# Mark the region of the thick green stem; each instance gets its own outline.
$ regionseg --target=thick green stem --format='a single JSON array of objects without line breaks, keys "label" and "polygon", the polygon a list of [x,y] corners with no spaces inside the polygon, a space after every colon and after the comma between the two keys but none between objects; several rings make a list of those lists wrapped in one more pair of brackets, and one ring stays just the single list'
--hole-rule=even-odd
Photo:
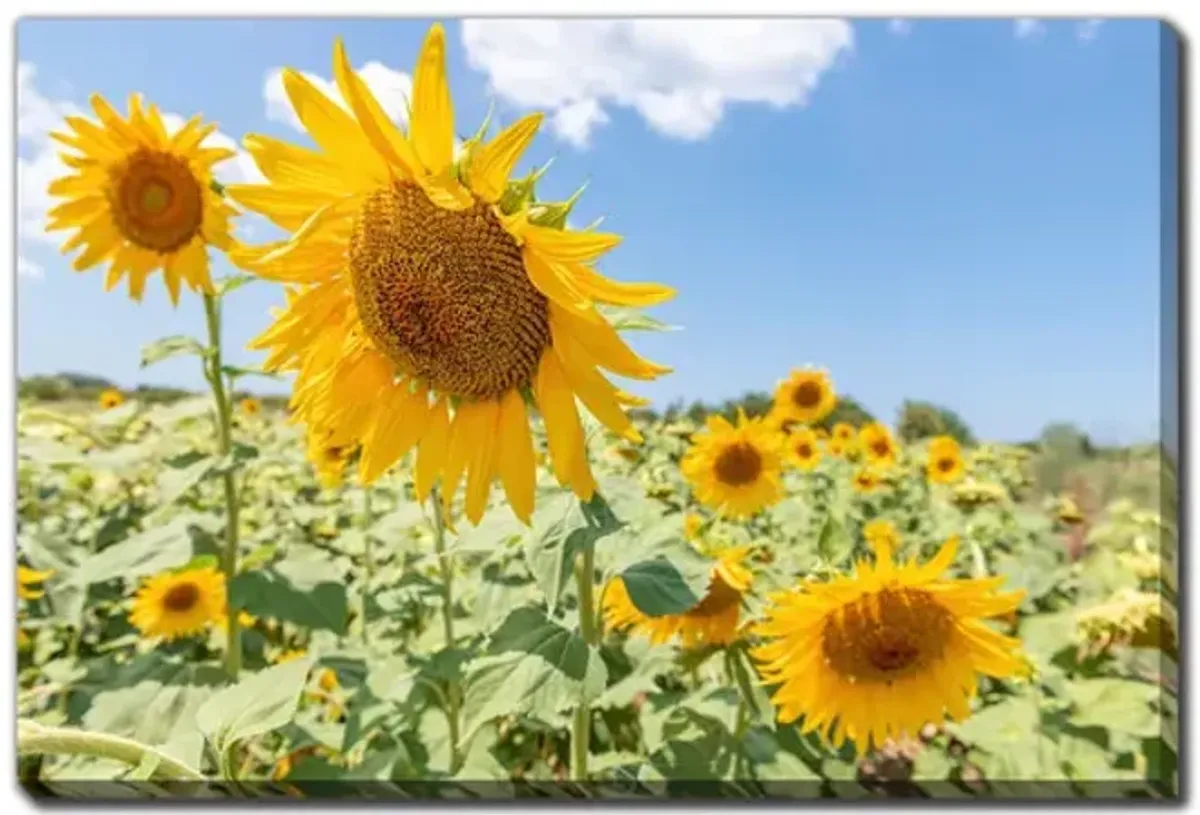
[{"label": "thick green stem", "polygon": [[123,737],[71,728],[48,727],[28,720],[18,720],[18,753],[23,754],[38,754],[79,755],[120,761],[133,767],[141,767],[146,762],[152,762],[151,778],[203,781],[207,778],[195,769],[151,747]]},{"label": "thick green stem", "polygon": [[[453,623],[453,607],[454,603],[452,565],[450,556],[446,553],[445,528],[441,497],[438,489],[434,486],[431,495],[434,531],[434,543],[442,579],[443,599],[442,617],[445,649],[449,649],[455,646],[455,639]],[[460,691],[456,682],[450,682],[445,697],[445,711],[447,719],[450,743],[450,761],[451,773],[457,773],[461,767],[459,719]]]},{"label": "thick green stem", "polygon": [[[579,605],[578,611],[581,636],[590,648],[598,646],[598,634],[594,596],[594,549],[588,545],[576,560],[576,576]],[[575,711],[572,733],[572,758],[571,771],[574,781],[587,781],[591,717],[590,706],[586,700],[581,699]]]},{"label": "thick green stem", "polygon": [[[240,629],[237,610],[232,603],[232,592],[228,590],[237,572],[238,542],[238,498],[231,462],[225,461],[225,469],[222,477],[226,510],[226,537],[221,562],[227,585],[227,629],[225,663],[226,671],[232,679],[236,679],[240,671],[241,663]],[[217,411],[219,453],[227,458],[232,451],[231,418],[231,405],[225,391],[222,373],[220,302],[215,295],[204,294],[204,302],[209,342],[206,376],[211,387]]]}]

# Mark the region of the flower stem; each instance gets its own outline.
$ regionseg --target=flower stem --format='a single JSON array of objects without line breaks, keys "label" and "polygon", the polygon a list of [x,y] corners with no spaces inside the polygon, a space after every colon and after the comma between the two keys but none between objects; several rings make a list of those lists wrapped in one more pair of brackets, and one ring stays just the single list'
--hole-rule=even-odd
[{"label": "flower stem", "polygon": [[[222,475],[226,508],[226,536],[221,565],[226,580],[227,598],[227,630],[225,666],[230,678],[236,679],[240,671],[241,663],[240,629],[237,610],[232,603],[231,584],[237,572],[238,540],[238,500],[231,462],[227,462]],[[222,373],[220,302],[217,296],[205,293],[203,297],[209,341],[206,372],[217,409],[219,451],[222,457],[228,457],[232,449],[231,426],[231,406],[225,391]]]},{"label": "flower stem", "polygon": [[[598,645],[598,633],[595,616],[596,612],[593,593],[594,571],[594,548],[587,545],[575,563],[578,596],[580,632],[589,649]],[[588,763],[591,719],[590,706],[585,699],[581,699],[575,711],[572,732],[572,757],[571,770],[574,781],[586,781],[588,776]]]},{"label": "flower stem", "polygon": [[[454,602],[451,557],[446,553],[445,534],[445,522],[439,490],[435,486],[431,492],[434,532],[434,543],[442,578],[443,600],[442,617],[443,621],[444,647],[449,650],[455,643],[453,623],[453,606]],[[459,689],[456,682],[451,681],[447,689],[445,709],[447,719],[450,743],[450,763],[451,773],[457,773],[461,766],[459,739]]]},{"label": "flower stem", "polygon": [[372,494],[370,485],[363,485],[363,515],[362,519],[364,571],[362,584],[361,633],[364,648],[369,644],[369,636],[367,623],[368,599],[370,586],[374,573],[374,562],[370,528],[372,520]]},{"label": "flower stem", "polygon": [[154,762],[152,776],[157,778],[196,781],[208,780],[203,774],[187,765],[151,747],[123,737],[71,728],[48,727],[29,720],[18,720],[18,752],[22,754],[41,754],[80,755],[120,761],[134,767],[142,767],[144,762]]}]

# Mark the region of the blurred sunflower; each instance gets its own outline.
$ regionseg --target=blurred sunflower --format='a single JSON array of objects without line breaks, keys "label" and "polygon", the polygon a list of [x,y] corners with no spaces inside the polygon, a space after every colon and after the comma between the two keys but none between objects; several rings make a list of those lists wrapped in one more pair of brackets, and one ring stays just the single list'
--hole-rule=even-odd
[{"label": "blurred sunflower", "polygon": [[250,416],[254,416],[260,413],[262,409],[262,404],[260,400],[254,397],[246,397],[239,401],[239,408],[243,414]]},{"label": "blurred sunflower", "polygon": [[1069,525],[1077,525],[1082,523],[1085,519],[1077,504],[1074,499],[1069,496],[1062,496],[1057,503],[1056,516],[1062,523]]},{"label": "blurred sunflower", "polygon": [[805,424],[814,424],[829,415],[837,404],[836,393],[827,372],[813,369],[794,369],[789,378],[780,383],[776,389],[774,404],[780,415]]},{"label": "blurred sunflower", "polygon": [[211,624],[217,623],[225,616],[226,602],[226,585],[224,575],[212,566],[158,574],[144,581],[134,600],[129,620],[145,637],[160,637],[167,640],[200,633]]},{"label": "blurred sunflower", "polygon": [[886,426],[875,421],[861,427],[859,434],[859,448],[869,465],[879,468],[889,468],[895,463],[898,453],[898,448],[890,430]]},{"label": "blurred sunflower", "polygon": [[595,489],[575,398],[603,424],[633,443],[642,439],[624,410],[632,402],[599,371],[647,381],[670,370],[642,359],[629,348],[596,306],[648,307],[671,298],[675,291],[659,284],[617,282],[598,273],[591,264],[619,243],[618,235],[564,228],[572,203],[534,204],[535,175],[513,182],[510,173],[540,127],[542,114],[526,115],[483,144],[484,128],[455,157],[453,105],[446,73],[444,30],[435,24],[425,38],[414,69],[409,134],[402,134],[352,68],[340,40],[334,47],[333,74],[344,108],[293,69],[283,71],[283,85],[297,115],[319,149],[313,151],[254,134],[243,142],[270,183],[228,187],[230,197],[293,234],[283,242],[231,252],[234,261],[256,275],[294,285],[286,308],[253,347],[270,350],[267,370],[298,370],[292,401],[298,419],[361,445],[358,479],[369,484],[410,450],[416,449],[415,487],[419,500],[427,498],[438,479],[447,508],[464,479],[466,517],[475,524],[483,517],[492,481],[498,476],[514,513],[527,523],[533,510],[536,477],[529,408],[535,405],[543,418],[554,475],[581,498],[589,500]]},{"label": "blurred sunflower", "polygon": [[49,569],[40,571],[18,564],[17,569],[17,590],[19,599],[36,599],[44,596],[44,589],[38,585],[44,582],[54,575],[55,570]]},{"label": "blurred sunflower", "polygon": [[700,532],[704,525],[704,517],[695,513],[686,513],[683,519],[684,533],[686,540],[696,540]]},{"label": "blurred sunflower", "polygon": [[101,410],[108,410],[122,405],[125,401],[123,394],[118,390],[114,388],[108,388],[101,392],[98,398],[98,403]]},{"label": "blurred sunflower", "polygon": [[1163,603],[1161,595],[1126,588],[1114,595],[1109,601],[1080,611],[1076,615],[1076,640],[1084,654],[1099,654],[1115,646],[1159,649],[1173,655],[1177,644],[1175,616],[1172,609]]},{"label": "blurred sunflower", "polygon": [[306,456],[313,467],[317,480],[324,489],[334,489],[341,483],[346,465],[356,452],[352,442],[335,443],[335,435],[329,432],[322,433],[310,428],[307,440]]},{"label": "blurred sunflower", "polygon": [[893,522],[882,519],[876,519],[867,523],[863,528],[863,538],[873,547],[886,546],[889,551],[895,551],[899,548],[901,540],[899,533]]},{"label": "blurred sunflower", "polygon": [[802,427],[790,435],[787,440],[788,457],[791,464],[799,469],[810,470],[816,468],[820,461],[821,455],[818,436],[811,428]]},{"label": "blurred sunflower", "polygon": [[281,664],[301,658],[307,655],[307,651],[303,648],[297,649],[282,650],[273,657],[271,661],[275,664]]},{"label": "blurred sunflower", "polygon": [[891,548],[879,539],[874,545],[874,563],[858,561],[854,574],[823,583],[805,581],[797,589],[775,595],[764,620],[754,628],[766,641],[752,651],[765,682],[778,686],[773,697],[779,722],[788,724],[803,716],[802,732],[818,731],[838,748],[848,738],[860,753],[882,746],[887,738],[915,737],[926,724],[967,718],[979,673],[998,678],[1024,676],[1028,666],[1017,651],[1021,643],[990,628],[983,620],[1008,613],[1022,602],[1024,591],[996,593],[1004,577],[963,580],[941,578],[956,556],[958,538],[953,536],[927,564],[894,562]]},{"label": "blurred sunflower", "polygon": [[80,272],[100,263],[108,263],[105,291],[113,289],[128,273],[130,298],[141,301],[147,277],[161,267],[171,301],[177,305],[181,281],[194,291],[212,293],[207,246],[225,249],[230,245],[230,218],[236,213],[213,188],[212,166],[237,154],[234,150],[201,146],[217,125],[204,125],[198,115],[170,135],[155,105],[144,107],[139,94],[130,95],[128,118],[122,117],[102,96],[93,94],[90,101],[99,123],[77,115],[65,118],[72,132],[50,134],[76,152],[61,156],[73,173],[56,179],[48,187],[49,194],[69,200],[50,210],[47,230],[79,229],[62,247],[64,254],[84,246],[72,266]]},{"label": "blurred sunflower", "polygon": [[691,484],[699,501],[728,518],[746,518],[778,502],[783,496],[780,474],[782,459],[782,438],[759,419],[748,419],[740,410],[736,427],[720,416],[710,416],[705,430],[694,435],[692,445],[681,462],[681,471]]},{"label": "blurred sunflower", "polygon": [[963,477],[965,470],[965,465],[960,446],[954,438],[949,436],[939,436],[930,441],[928,446],[926,470],[929,480],[936,483],[947,484],[955,483]]},{"label": "blurred sunflower", "polygon": [[[239,628],[243,631],[253,627],[256,624],[257,618],[243,610],[237,614]],[[228,628],[228,616],[223,613],[221,617],[215,623],[217,627],[224,631]]]},{"label": "blurred sunflower", "polygon": [[678,636],[683,646],[725,645],[734,641],[737,636],[743,597],[753,584],[753,574],[741,563],[751,551],[751,547],[738,547],[721,552],[713,568],[708,589],[700,603],[685,613],[655,617],[648,617],[634,605],[622,580],[618,577],[610,580],[604,589],[602,603],[606,625],[616,630],[625,630],[649,638],[652,644],[663,644]]},{"label": "blurred sunflower", "polygon": [[856,432],[853,426],[845,422],[839,422],[833,425],[831,433],[831,437],[846,444],[852,443],[856,437]]},{"label": "blurred sunflower", "polygon": [[852,481],[852,488],[857,492],[865,494],[873,492],[879,488],[881,482],[877,473],[871,469],[865,467],[859,469],[856,473]]},{"label": "blurred sunflower", "polygon": [[788,434],[800,423],[790,416],[773,405],[763,418],[764,423],[772,429],[783,434]]},{"label": "blurred sunflower", "polygon": [[846,444],[835,437],[831,437],[826,443],[826,451],[832,456],[836,458],[841,458],[845,455],[846,449]]}]

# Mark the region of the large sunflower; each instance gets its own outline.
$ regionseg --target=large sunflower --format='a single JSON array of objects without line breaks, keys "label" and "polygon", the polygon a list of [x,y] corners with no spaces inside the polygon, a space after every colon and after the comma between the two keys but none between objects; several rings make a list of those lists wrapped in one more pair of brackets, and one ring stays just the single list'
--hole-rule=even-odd
[{"label": "large sunflower", "polygon": [[754,649],[764,681],[779,686],[773,696],[779,722],[790,723],[803,715],[802,732],[818,731],[839,747],[848,738],[860,752],[906,735],[915,737],[925,724],[967,718],[979,673],[1003,679],[1023,674],[1026,664],[1017,652],[1020,642],[995,631],[983,620],[1013,612],[1021,603],[1024,591],[996,593],[1004,577],[960,580],[941,578],[955,558],[958,540],[952,537],[928,563],[895,563],[887,541],[875,538],[875,565],[860,560],[853,575],[822,583],[807,581],[795,590],[775,595],[763,621],[755,629],[766,641]]},{"label": "large sunflower", "polygon": [[223,621],[226,610],[226,585],[224,575],[211,566],[174,572],[166,572],[147,579],[136,595],[130,615],[130,622],[147,637],[161,637],[167,640],[200,633],[210,625]]},{"label": "large sunflower", "polygon": [[50,211],[46,230],[79,229],[62,247],[63,253],[84,247],[72,265],[79,272],[101,263],[109,264],[104,290],[111,290],[128,274],[130,297],[140,302],[147,277],[161,267],[171,301],[177,304],[181,281],[194,291],[212,293],[207,246],[225,249],[230,245],[230,218],[235,212],[212,188],[212,166],[235,155],[234,150],[201,146],[216,127],[197,116],[170,135],[155,105],[144,106],[138,94],[130,96],[128,119],[121,116],[103,97],[93,94],[91,104],[100,124],[78,115],[65,118],[72,132],[50,134],[76,151],[61,158],[75,172],[57,179],[47,187],[51,195],[68,199]]},{"label": "large sunflower", "polygon": [[821,453],[818,435],[810,427],[803,427],[791,433],[787,440],[788,459],[792,465],[803,470],[811,470],[817,467],[820,462]]},{"label": "large sunflower", "polygon": [[801,423],[812,424],[828,416],[836,406],[837,400],[833,384],[827,372],[821,370],[805,369],[792,370],[789,377],[778,385],[775,394],[774,409],[782,416]]},{"label": "large sunflower", "polygon": [[622,580],[618,577],[608,582],[603,593],[603,608],[606,625],[616,630],[626,630],[648,637],[654,645],[665,643],[676,637],[687,647],[729,644],[735,640],[738,632],[743,597],[752,585],[753,575],[742,563],[750,551],[750,547],[740,547],[727,550],[721,554],[713,568],[709,586],[705,595],[695,607],[681,614],[652,617],[647,616],[634,605]]},{"label": "large sunflower", "polygon": [[888,468],[894,464],[898,456],[898,446],[889,428],[879,422],[872,422],[862,427],[859,432],[859,447],[866,462],[871,466],[878,468]]},{"label": "large sunflower", "polygon": [[681,471],[691,484],[699,501],[729,518],[746,518],[778,502],[783,496],[780,473],[782,462],[782,437],[759,419],[749,419],[741,412],[736,427],[720,416],[710,416],[707,421],[707,428],[693,436],[693,444],[681,461]]},{"label": "large sunflower", "polygon": [[534,506],[535,458],[529,423],[533,405],[544,420],[552,466],[558,481],[586,500],[595,492],[575,397],[601,422],[631,442],[642,439],[623,409],[632,403],[599,370],[637,379],[653,379],[669,371],[634,354],[596,307],[603,304],[642,307],[669,300],[674,290],[654,284],[617,282],[599,274],[590,264],[619,243],[618,235],[564,229],[566,206],[532,203],[533,179],[510,182],[511,171],[541,125],[540,113],[517,120],[485,145],[479,133],[455,158],[453,108],[445,68],[445,32],[435,24],[424,41],[414,72],[409,134],[401,133],[353,70],[340,41],[334,46],[333,73],[345,110],[297,72],[285,69],[282,79],[292,106],[318,147],[312,151],[253,134],[243,142],[270,183],[228,187],[235,200],[294,234],[284,242],[232,252],[235,262],[259,276],[298,285],[274,325],[254,342],[271,353],[266,368],[298,370],[292,402],[298,419],[361,444],[359,479],[369,484],[408,451],[416,448],[415,490],[422,501],[439,479],[447,506],[465,479],[465,514],[475,524],[482,518],[492,481],[498,476],[516,515],[527,522]]},{"label": "large sunflower", "polygon": [[938,483],[948,484],[956,482],[963,477],[965,470],[965,465],[959,443],[951,436],[939,436],[930,441],[927,450],[927,458],[926,469],[929,480]]}]

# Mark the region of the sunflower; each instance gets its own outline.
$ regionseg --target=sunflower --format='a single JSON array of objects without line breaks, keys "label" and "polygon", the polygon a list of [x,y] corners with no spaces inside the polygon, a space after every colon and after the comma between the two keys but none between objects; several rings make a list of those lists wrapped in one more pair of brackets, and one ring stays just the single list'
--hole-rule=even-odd
[{"label": "sunflower", "polygon": [[962,580],[941,578],[954,559],[959,539],[952,537],[928,563],[894,562],[891,548],[880,539],[874,544],[874,564],[860,560],[853,576],[841,576],[825,584],[806,580],[797,589],[775,595],[764,619],[755,629],[766,641],[753,650],[765,682],[779,686],[772,697],[780,723],[788,724],[803,716],[802,732],[818,731],[838,748],[848,738],[861,754],[891,738],[916,735],[925,724],[967,718],[979,673],[1002,679],[1023,675],[1028,666],[1017,651],[1020,641],[996,632],[983,620],[1005,614],[1020,605],[1025,591],[997,593],[1004,577]]},{"label": "sunflower", "polygon": [[811,470],[817,467],[820,461],[821,455],[818,436],[811,428],[802,427],[790,435],[787,440],[787,448],[790,462],[796,467],[803,470]]},{"label": "sunflower", "polygon": [[313,467],[318,481],[324,489],[334,489],[341,483],[346,465],[355,453],[353,442],[344,441],[339,444],[335,433],[328,431],[320,433],[310,429],[307,441],[306,455]]},{"label": "sunflower", "polygon": [[891,432],[886,426],[875,421],[862,427],[859,432],[859,447],[867,462],[873,466],[886,469],[894,464],[898,455],[898,449]]},{"label": "sunflower", "polygon": [[846,443],[832,436],[825,444],[826,451],[832,456],[836,458],[841,458],[845,456],[846,450]]},{"label": "sunflower", "polygon": [[781,437],[759,419],[748,419],[740,411],[736,427],[720,416],[709,416],[707,428],[694,436],[692,445],[681,462],[681,471],[691,483],[699,501],[729,518],[746,518],[778,502],[783,496],[780,475],[782,462]]},{"label": "sunflower", "polygon": [[692,541],[697,540],[702,529],[705,523],[703,516],[695,513],[686,513],[683,518],[684,534],[686,539]]},{"label": "sunflower", "polygon": [[210,244],[224,250],[230,245],[230,217],[236,213],[213,188],[212,168],[216,163],[237,155],[234,150],[201,146],[217,125],[203,123],[198,115],[170,135],[155,105],[144,106],[138,94],[130,96],[128,118],[123,118],[102,96],[92,95],[90,102],[100,124],[79,115],[65,118],[72,132],[50,134],[76,152],[63,155],[63,161],[75,171],[52,182],[47,189],[51,195],[69,199],[50,211],[47,230],[79,229],[62,247],[64,253],[85,247],[72,266],[80,272],[100,263],[108,263],[105,291],[113,289],[128,273],[130,298],[141,301],[147,277],[161,267],[171,301],[177,305],[181,281],[194,291],[213,293],[207,249]]},{"label": "sunflower", "polygon": [[940,436],[933,439],[928,446],[928,455],[926,469],[929,480],[936,483],[949,484],[957,482],[964,476],[965,466],[959,443],[951,436]]},{"label": "sunflower", "polygon": [[296,70],[284,70],[283,82],[292,106],[319,149],[308,150],[255,134],[243,142],[270,183],[228,187],[232,198],[293,234],[281,243],[233,251],[232,260],[256,275],[294,285],[286,308],[253,347],[271,350],[265,368],[298,371],[292,401],[298,420],[361,445],[358,479],[369,484],[410,450],[416,449],[415,489],[423,501],[439,479],[446,507],[465,480],[465,515],[476,525],[483,516],[492,481],[498,476],[515,514],[527,523],[533,510],[536,479],[529,410],[535,405],[544,421],[553,473],[585,501],[595,490],[575,397],[604,425],[632,443],[642,439],[624,410],[635,401],[618,389],[599,369],[634,379],[655,379],[670,370],[636,356],[598,309],[602,304],[641,308],[669,300],[675,291],[656,284],[619,282],[598,274],[591,264],[619,243],[618,235],[564,228],[571,204],[534,204],[531,191],[539,173],[513,182],[511,171],[541,125],[541,113],[522,117],[485,144],[481,130],[455,158],[453,106],[445,68],[445,34],[436,24],[425,38],[414,69],[409,134],[400,132],[351,66],[340,40],[334,47],[333,74],[346,107],[334,102]]},{"label": "sunflower", "polygon": [[125,401],[123,394],[118,390],[114,388],[108,388],[101,392],[98,398],[99,407],[103,410],[108,410],[122,405]]},{"label": "sunflower", "polygon": [[1171,654],[1176,644],[1176,623],[1171,608],[1163,603],[1161,595],[1126,588],[1104,603],[1076,613],[1076,640],[1083,654],[1099,654],[1114,646],[1123,646],[1159,649]]},{"label": "sunflower", "polygon": [[736,640],[741,612],[742,600],[752,584],[754,575],[741,563],[751,551],[750,547],[737,547],[721,553],[714,565],[706,594],[696,606],[684,613],[655,617],[646,616],[633,603],[621,578],[614,578],[607,584],[603,593],[603,608],[606,625],[616,630],[626,630],[648,637],[654,645],[666,643],[676,637],[687,647],[699,647],[705,645],[726,645]]},{"label": "sunflower", "polygon": [[[239,628],[244,631],[252,627],[256,624],[257,620],[254,616],[243,610],[240,610],[237,616]],[[222,631],[227,630],[228,626],[228,616],[224,614],[215,623]]]},{"label": "sunflower", "polygon": [[54,575],[55,571],[51,569],[40,571],[17,564],[17,590],[19,599],[36,599],[44,596],[44,589],[37,585],[44,582]]},{"label": "sunflower", "polygon": [[867,523],[863,529],[863,537],[873,548],[882,545],[887,546],[890,552],[899,548],[901,540],[898,531],[893,522],[882,519],[876,519]]},{"label": "sunflower", "polygon": [[224,575],[212,566],[158,574],[145,581],[135,597],[129,621],[147,637],[161,637],[167,640],[200,633],[211,624],[218,623],[224,618],[226,609],[226,585]]},{"label": "sunflower", "polygon": [[856,437],[856,432],[854,428],[851,424],[844,422],[839,422],[833,425],[831,433],[832,438],[847,444],[853,443]]},{"label": "sunflower", "polygon": [[304,648],[296,649],[283,650],[276,654],[271,660],[273,664],[281,664],[305,657],[308,652]]},{"label": "sunflower", "polygon": [[792,371],[791,375],[776,387],[774,406],[780,415],[801,423],[812,424],[828,416],[836,406],[837,400],[832,381],[826,372],[812,369],[798,369]]},{"label": "sunflower", "polygon": [[852,486],[855,491],[864,494],[872,493],[879,488],[881,481],[877,473],[873,470],[864,466],[857,471],[852,481]]},{"label": "sunflower", "polygon": [[262,409],[262,404],[259,399],[252,397],[246,397],[239,401],[239,408],[244,415],[253,416],[259,414]]}]

